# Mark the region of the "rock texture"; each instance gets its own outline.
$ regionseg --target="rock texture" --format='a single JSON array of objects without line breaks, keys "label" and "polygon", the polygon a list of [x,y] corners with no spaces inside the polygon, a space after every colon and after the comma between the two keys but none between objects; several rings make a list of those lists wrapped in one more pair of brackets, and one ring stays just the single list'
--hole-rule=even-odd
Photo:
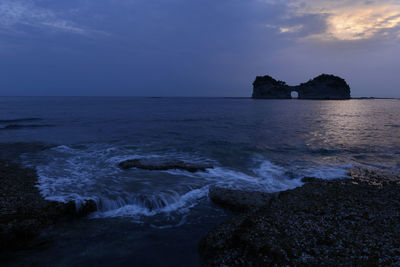
[{"label": "rock texture", "polygon": [[163,171],[167,170],[176,169],[183,170],[191,172],[204,171],[209,168],[214,168],[210,165],[203,165],[180,161],[161,160],[151,159],[132,159],[128,160],[119,163],[119,167],[126,170],[127,169],[135,168],[147,170],[156,170]]},{"label": "rock texture", "polygon": [[209,189],[209,196],[212,201],[218,205],[230,210],[237,211],[245,211],[259,208],[269,204],[272,199],[277,195],[260,192],[253,192],[250,194],[246,191],[240,190],[236,190],[228,189],[214,186]]},{"label": "rock texture", "polygon": [[199,247],[205,266],[317,266],[321,265],[336,266],[355,266],[400,265],[400,259],[400,184],[400,177],[396,175],[378,172],[371,170],[353,169],[351,173],[351,178],[338,180],[323,180],[310,178],[304,179],[305,185],[299,188],[282,192],[261,208],[248,210],[209,232],[200,242]]},{"label": "rock texture", "polygon": [[255,81],[253,83],[253,92],[252,97],[258,99],[291,99],[291,91],[289,87],[284,81],[278,81],[270,76],[266,75],[267,76],[257,76]]},{"label": "rock texture", "polygon": [[90,200],[85,203],[77,210],[75,203],[71,202],[66,203],[54,202],[44,200],[36,187],[37,177],[35,170],[28,168],[22,168],[18,165],[4,161],[0,161],[0,250],[22,248],[26,246],[31,240],[40,234],[43,229],[50,226],[60,219],[69,219],[84,216],[96,210],[96,203]]},{"label": "rock texture", "polygon": [[253,84],[253,92],[252,97],[256,99],[291,99],[291,92],[298,92],[298,99],[331,99],[333,100],[350,99],[351,95],[350,87],[344,79],[333,75],[323,74],[315,78],[297,86],[288,86],[285,82],[276,80],[269,76],[258,76]]}]

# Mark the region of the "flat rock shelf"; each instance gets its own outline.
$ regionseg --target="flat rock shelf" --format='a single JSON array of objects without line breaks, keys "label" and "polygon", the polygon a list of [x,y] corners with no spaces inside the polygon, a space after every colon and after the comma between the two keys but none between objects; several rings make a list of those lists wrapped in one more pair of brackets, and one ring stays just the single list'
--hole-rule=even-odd
[{"label": "flat rock shelf", "polygon": [[[277,194],[272,197],[266,196],[265,205],[257,207],[263,194],[248,192],[249,197],[243,199],[243,191],[238,191],[235,201],[231,190],[228,197],[216,198],[216,203],[243,211],[244,206],[249,208],[229,221],[214,228],[200,241],[199,248],[205,266],[257,266],[274,265],[278,266],[317,265],[372,265],[396,265],[400,264],[400,191],[400,176],[366,169],[351,169],[349,179],[324,180],[313,178],[304,178],[304,186]],[[253,196],[257,199],[252,203],[248,198]],[[219,191],[213,190],[212,195]]]}]

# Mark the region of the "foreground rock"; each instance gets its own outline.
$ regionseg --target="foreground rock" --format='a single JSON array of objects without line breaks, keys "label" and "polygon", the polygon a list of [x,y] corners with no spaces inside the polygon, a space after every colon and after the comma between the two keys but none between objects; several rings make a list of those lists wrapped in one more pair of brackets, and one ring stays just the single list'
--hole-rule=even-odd
[{"label": "foreground rock", "polygon": [[38,236],[43,229],[50,226],[59,220],[75,218],[87,215],[87,214],[96,210],[96,205],[94,201],[88,201],[83,204],[77,212],[75,202],[64,203],[47,201],[43,199],[38,190],[35,186],[37,182],[37,176],[35,170],[27,168],[22,168],[18,165],[4,161],[0,161],[0,250],[21,248],[27,245],[29,241]]},{"label": "foreground rock", "polygon": [[252,97],[256,99],[291,99],[291,92],[298,92],[298,99],[331,99],[333,100],[350,99],[351,92],[349,86],[343,78],[332,75],[323,74],[315,78],[297,86],[289,86],[283,81],[278,81],[268,75],[264,76],[257,76],[253,84],[253,92]]},{"label": "foreground rock", "polygon": [[137,168],[147,170],[155,170],[162,171],[175,169],[188,171],[191,172],[204,171],[209,168],[214,168],[210,165],[203,165],[191,163],[180,161],[169,161],[150,159],[130,159],[132,160],[127,160],[120,163],[119,167],[126,170],[126,169]]},{"label": "foreground rock", "polygon": [[250,195],[249,192],[241,190],[234,190],[218,187],[212,186],[209,191],[209,196],[212,201],[217,204],[227,209],[235,211],[240,211],[242,212],[259,208],[269,204],[276,194],[271,194],[260,192],[253,192],[252,191]]},{"label": "foreground rock", "polygon": [[302,187],[282,192],[263,207],[243,213],[210,231],[199,244],[200,252],[204,260],[204,266],[245,266],[285,265],[289,266],[304,265],[400,265],[400,259],[400,185],[400,177],[395,175],[380,173],[374,171],[356,169],[351,171],[351,178],[343,180],[333,180],[305,179],[306,184]]}]

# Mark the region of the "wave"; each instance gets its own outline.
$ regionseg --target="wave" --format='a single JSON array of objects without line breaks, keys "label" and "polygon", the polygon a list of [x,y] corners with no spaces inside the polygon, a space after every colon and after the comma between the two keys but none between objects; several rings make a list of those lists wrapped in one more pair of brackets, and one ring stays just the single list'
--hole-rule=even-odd
[{"label": "wave", "polygon": [[19,119],[12,119],[0,120],[0,123],[10,123],[23,122],[40,121],[44,119],[38,118],[21,118]]},{"label": "wave", "polygon": [[17,129],[32,128],[52,127],[54,127],[54,125],[44,124],[22,124],[24,125],[18,124],[9,124],[2,127],[0,127],[0,130],[13,130]]},{"label": "wave", "polygon": [[205,186],[198,189],[194,189],[182,194],[172,191],[168,193],[163,192],[161,193],[149,195],[142,195],[132,196],[128,199],[124,199],[120,198],[116,200],[113,200],[102,198],[96,200],[99,211],[92,214],[91,218],[120,217],[154,216],[154,215],[162,213],[167,214],[174,212],[178,212],[182,214],[188,212],[191,208],[197,204],[199,200],[207,196],[209,186]]},{"label": "wave", "polygon": [[[129,158],[152,158],[156,160],[163,160],[170,157],[181,158],[188,156],[171,153],[161,155],[151,154],[146,155],[139,153],[135,154],[131,151],[127,151],[122,147],[112,147],[105,145],[72,146],[62,145],[50,149],[41,154],[43,158],[36,156],[38,164],[30,163],[36,165],[39,181],[38,187],[42,195],[49,200],[64,202],[75,201],[79,205],[90,198],[96,202],[99,212],[94,216],[101,217],[136,216],[150,216],[161,213],[168,213],[182,211],[192,206],[193,202],[207,194],[208,190],[201,185],[192,186],[184,183],[166,192],[162,190],[157,193],[152,190],[152,185],[157,182],[152,172],[147,175],[152,177],[143,179],[134,172],[122,171],[118,166],[119,161]],[[133,184],[139,185],[143,190],[134,191],[126,189]],[[199,161],[197,157],[193,157],[192,161]],[[48,161],[47,165],[39,163]]]},{"label": "wave", "polygon": [[[40,152],[42,157],[36,155],[37,162],[30,162],[36,167],[39,178],[38,188],[43,196],[49,200],[65,202],[73,200],[79,205],[90,198],[96,202],[98,210],[91,218],[120,217],[131,217],[136,219],[163,214],[167,216],[173,214],[181,216],[188,213],[192,207],[207,198],[209,186],[216,185],[222,187],[252,191],[277,192],[294,188],[303,185],[301,179],[306,176],[325,179],[342,178],[347,177],[347,169],[350,165],[338,166],[340,165],[307,167],[293,165],[281,166],[266,159],[258,157],[253,159],[253,167],[242,170],[235,169],[227,166],[220,166],[216,161],[184,153],[150,153],[121,146],[95,144],[91,145],[68,146],[63,145]],[[118,168],[118,163],[129,158],[150,158],[155,160],[174,159],[195,162],[214,162],[216,167],[200,172],[191,173],[183,170],[152,171],[138,170],[125,171]]]},{"label": "wave", "polygon": [[156,122],[176,122],[178,123],[183,122],[211,122],[214,120],[210,118],[184,118],[182,119],[156,119],[151,121]]},{"label": "wave", "polygon": [[349,172],[348,169],[354,167],[350,164],[346,165],[342,165],[324,166],[310,167],[305,169],[301,168],[297,169],[299,175],[303,177],[311,177],[330,180],[330,179],[345,178],[349,176]]}]

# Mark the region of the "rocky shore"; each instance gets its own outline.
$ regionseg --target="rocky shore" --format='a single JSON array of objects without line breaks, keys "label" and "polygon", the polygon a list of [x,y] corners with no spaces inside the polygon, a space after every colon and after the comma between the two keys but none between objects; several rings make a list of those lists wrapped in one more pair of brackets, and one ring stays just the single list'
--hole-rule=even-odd
[{"label": "rocky shore", "polygon": [[213,168],[213,166],[208,164],[209,165],[191,163],[178,160],[165,160],[143,159],[132,159],[124,161],[119,163],[119,167],[125,170],[134,168],[153,171],[155,170],[159,171],[174,170],[182,170],[190,172],[206,171],[206,169]]},{"label": "rocky shore", "polygon": [[304,178],[305,186],[272,195],[261,193],[227,190],[220,188],[212,188],[209,195],[214,202],[239,212],[237,216],[212,230],[200,241],[199,248],[205,266],[270,266],[326,265],[330,266],[347,265],[353,266],[400,265],[400,190],[400,176],[394,174],[362,169],[351,169],[349,179],[325,180],[313,178]]},{"label": "rocky shore", "polygon": [[43,230],[61,220],[68,220],[84,216],[91,212],[96,210],[96,203],[93,201],[86,201],[78,211],[74,202],[63,203],[48,201],[43,198],[36,186],[37,180],[37,175],[35,170],[30,168],[24,168],[16,164],[4,160],[0,160],[0,251],[19,249],[29,246],[30,242],[40,235]]}]

